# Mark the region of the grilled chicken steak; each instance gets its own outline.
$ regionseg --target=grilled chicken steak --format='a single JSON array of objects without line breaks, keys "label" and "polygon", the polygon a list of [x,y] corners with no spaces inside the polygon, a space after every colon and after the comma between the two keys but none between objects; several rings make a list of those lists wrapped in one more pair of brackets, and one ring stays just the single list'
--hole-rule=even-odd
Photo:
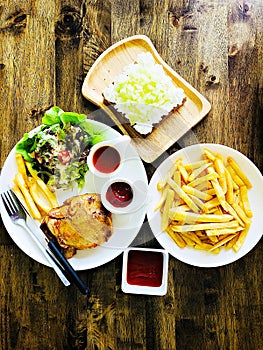
[{"label": "grilled chicken steak", "polygon": [[65,201],[62,206],[53,209],[45,216],[41,225],[42,229],[46,234],[46,227],[56,239],[62,248],[68,248],[70,247],[81,250],[95,247],[107,241],[113,235],[111,214],[103,206],[100,200],[100,195],[96,194],[85,194],[81,195],[75,196]]}]

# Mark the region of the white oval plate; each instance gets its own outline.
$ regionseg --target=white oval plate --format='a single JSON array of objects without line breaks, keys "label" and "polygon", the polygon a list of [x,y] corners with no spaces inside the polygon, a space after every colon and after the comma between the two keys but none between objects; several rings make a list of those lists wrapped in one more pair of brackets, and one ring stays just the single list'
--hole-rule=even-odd
[{"label": "white oval plate", "polygon": [[[134,239],[139,231],[145,217],[146,210],[143,205],[136,212],[121,215],[113,214],[112,217],[114,233],[107,243],[95,248],[80,251],[79,249],[76,255],[69,260],[75,270],[82,270],[94,268],[104,264],[114,259],[128,247]],[[4,224],[9,234],[18,247],[33,259],[45,265],[49,266],[48,262],[29,235],[20,227],[12,223],[7,213],[3,207],[2,201],[0,201],[1,216]],[[148,186],[147,176],[142,161],[132,145],[128,145],[124,166],[118,175],[118,177],[124,176],[132,181],[141,180]],[[57,197],[60,204],[66,199],[74,195],[87,192],[92,193],[94,192],[99,193],[105,179],[100,179],[88,172],[86,178],[84,189],[80,191],[78,189],[63,191],[61,190],[57,191]],[[1,173],[0,182],[0,193],[13,186],[12,181],[17,170],[15,159],[15,149],[13,149],[8,156],[5,162]],[[121,136],[118,132],[102,123],[91,120],[89,120],[95,130],[104,134],[107,139],[111,139]]]},{"label": "white oval plate", "polygon": [[[249,252],[259,241],[262,236],[263,226],[263,177],[258,168],[245,156],[241,153],[233,149],[223,145],[215,144],[196,144],[180,150],[171,155],[157,168],[149,184],[149,205],[147,211],[147,217],[151,228],[156,238],[162,246],[174,257],[183,262],[194,266],[203,267],[217,267],[231,263],[239,259]],[[202,148],[208,148],[213,152],[222,154],[224,157],[229,156],[233,157],[249,178],[253,186],[248,192],[250,204],[253,212],[252,224],[243,245],[237,253],[232,250],[221,249],[220,253],[216,254],[205,251],[197,250],[189,247],[179,248],[169,235],[161,231],[161,216],[159,211],[154,212],[154,209],[160,198],[160,193],[157,189],[157,182],[163,178],[172,165],[173,161],[181,157],[184,162],[192,162],[200,160]]]}]

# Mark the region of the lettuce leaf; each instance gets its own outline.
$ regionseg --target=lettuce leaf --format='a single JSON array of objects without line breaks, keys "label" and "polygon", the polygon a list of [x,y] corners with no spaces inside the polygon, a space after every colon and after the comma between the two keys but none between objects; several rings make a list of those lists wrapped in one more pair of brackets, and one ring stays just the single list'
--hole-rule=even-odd
[{"label": "lettuce leaf", "polygon": [[36,149],[36,145],[37,146],[35,137],[31,137],[30,138],[29,133],[25,133],[22,139],[16,146],[16,152],[21,154],[26,161],[32,162],[35,160],[29,155]]},{"label": "lettuce leaf", "polygon": [[70,123],[72,125],[81,124],[85,119],[86,121],[87,116],[84,114],[79,114],[72,112],[65,112],[60,115],[61,122],[65,125],[68,123]]},{"label": "lettuce leaf", "polygon": [[61,123],[61,119],[60,117],[64,112],[62,109],[57,106],[53,106],[55,107],[52,107],[48,110],[45,113],[45,114],[42,119],[42,124],[50,126],[55,124],[59,124]]}]

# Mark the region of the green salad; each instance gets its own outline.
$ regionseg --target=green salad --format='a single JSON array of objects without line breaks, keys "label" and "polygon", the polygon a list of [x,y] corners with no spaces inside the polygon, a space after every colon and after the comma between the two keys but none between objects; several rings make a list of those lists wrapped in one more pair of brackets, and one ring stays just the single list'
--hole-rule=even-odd
[{"label": "green salad", "polygon": [[25,134],[21,141],[16,146],[16,152],[21,154],[26,161],[31,163],[31,167],[44,182],[52,189],[67,189],[73,187],[74,183],[77,183],[79,187],[83,187],[85,180],[85,175],[88,169],[86,160],[90,149],[93,145],[103,140],[103,135],[94,132],[92,124],[87,119],[87,115],[70,112],[65,112],[56,105],[47,111],[42,119],[42,125],[37,129]]}]

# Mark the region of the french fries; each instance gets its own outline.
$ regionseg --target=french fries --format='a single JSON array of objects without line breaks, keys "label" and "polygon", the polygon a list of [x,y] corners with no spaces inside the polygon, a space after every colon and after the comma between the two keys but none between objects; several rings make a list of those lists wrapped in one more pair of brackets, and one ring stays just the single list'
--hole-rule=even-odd
[{"label": "french fries", "polygon": [[12,189],[18,198],[21,202],[28,210],[33,219],[41,220],[43,216],[47,213],[53,208],[58,206],[56,195],[50,191],[47,185],[39,178],[31,167],[31,164],[26,163],[20,153],[15,155],[18,171],[13,179],[14,185]]},{"label": "french fries", "polygon": [[251,182],[236,162],[232,157],[223,158],[222,154],[214,154],[211,150],[203,149],[201,160],[193,163],[183,164],[182,159],[176,160],[167,174],[166,179],[161,179],[157,185],[157,189],[161,192],[161,198],[154,210],[160,210],[162,218],[162,222],[161,227],[164,232],[166,231],[179,247],[183,248],[187,246],[195,249],[208,251],[218,254],[223,246],[226,249],[233,249],[234,253],[239,250],[244,242],[250,226],[253,215],[248,198],[248,191],[252,186]]}]

